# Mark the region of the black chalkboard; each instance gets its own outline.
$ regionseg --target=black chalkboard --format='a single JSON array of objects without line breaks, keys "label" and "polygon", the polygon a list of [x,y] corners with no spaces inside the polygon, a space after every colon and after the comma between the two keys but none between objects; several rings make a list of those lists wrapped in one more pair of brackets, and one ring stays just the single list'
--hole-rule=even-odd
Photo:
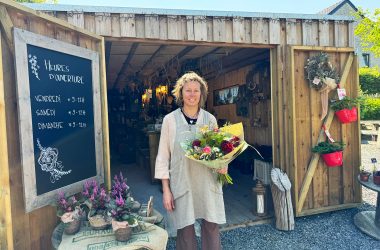
[{"label": "black chalkboard", "polygon": [[37,196],[97,175],[96,168],[94,121],[92,74],[91,60],[32,45],[27,44],[28,67],[33,134],[35,171],[36,176]]}]

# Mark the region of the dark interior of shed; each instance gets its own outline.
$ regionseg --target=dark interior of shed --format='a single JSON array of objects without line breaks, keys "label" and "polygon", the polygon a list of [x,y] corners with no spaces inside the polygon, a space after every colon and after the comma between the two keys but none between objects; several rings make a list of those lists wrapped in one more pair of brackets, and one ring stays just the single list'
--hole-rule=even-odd
[{"label": "dark interior of shed", "polygon": [[[261,221],[270,217],[256,217],[252,211],[254,202],[252,189],[255,185],[254,176],[263,175],[262,170],[254,172],[255,166],[268,167],[272,160],[271,115],[271,87],[270,50],[262,48],[216,47],[215,46],[147,43],[122,41],[106,41],[106,58],[108,93],[108,111],[111,158],[111,177],[121,171],[126,175],[134,197],[144,203],[152,194],[155,198],[155,208],[165,214],[161,201],[160,182],[153,178],[155,158],[158,148],[160,126],[163,116],[177,108],[171,92],[178,77],[189,71],[193,71],[204,77],[209,86],[209,95],[205,109],[215,115],[220,127],[227,122],[243,122],[246,141],[257,148],[265,159],[263,161],[252,149],[248,149],[230,164],[229,171],[236,184],[224,188],[224,195],[227,218],[227,227]],[[265,191],[270,192],[268,185]]]}]

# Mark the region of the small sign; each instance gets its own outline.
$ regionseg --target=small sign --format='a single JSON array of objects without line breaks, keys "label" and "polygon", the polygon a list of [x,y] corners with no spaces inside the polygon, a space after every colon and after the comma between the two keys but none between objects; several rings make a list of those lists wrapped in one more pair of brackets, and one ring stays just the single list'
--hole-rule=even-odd
[{"label": "small sign", "polygon": [[346,95],[346,90],[343,88],[338,88],[337,91],[339,100],[342,100]]},{"label": "small sign", "polygon": [[375,164],[376,162],[377,164],[377,159],[375,158],[371,158],[371,162]]}]

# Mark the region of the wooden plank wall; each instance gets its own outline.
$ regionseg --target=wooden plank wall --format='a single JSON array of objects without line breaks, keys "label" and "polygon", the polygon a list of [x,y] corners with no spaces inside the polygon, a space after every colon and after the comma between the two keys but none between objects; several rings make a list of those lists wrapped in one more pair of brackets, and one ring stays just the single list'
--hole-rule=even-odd
[{"label": "wooden plank wall", "polygon": [[[12,230],[13,238],[13,242],[8,242],[8,246],[13,246],[14,249],[51,249],[51,236],[54,228],[58,221],[55,207],[47,206],[27,214],[25,213],[24,204],[23,193],[22,170],[20,152],[18,124],[15,70],[13,56],[13,47],[10,47],[4,33],[2,31],[1,40],[1,47],[2,67],[4,88],[0,90],[0,92],[4,91],[5,115],[5,122],[7,141],[7,155],[9,175],[9,186],[1,190],[10,190],[11,211],[4,211],[11,217],[12,225],[6,230]],[[18,8],[17,4],[5,2],[5,5],[13,26],[53,38],[57,39],[99,52],[101,48],[100,43],[100,38],[91,37],[91,35],[81,33],[56,18],[57,23],[48,18],[43,19],[35,12],[23,7]],[[83,20],[83,16],[76,16],[72,15],[71,20],[77,24],[84,25]],[[6,242],[6,239],[1,235],[0,241]],[[4,7],[3,2],[0,7]],[[4,114],[1,108],[2,115]]]},{"label": "wooden plank wall", "polygon": [[[262,117],[267,117],[267,126],[259,127],[253,127],[252,119],[236,115],[236,104],[232,104],[213,106],[213,96],[214,90],[222,89],[236,85],[242,85],[246,83],[246,77],[248,73],[252,68],[252,66],[246,66],[246,67],[223,74],[214,79],[208,81],[209,87],[208,105],[207,109],[213,112],[217,119],[225,119],[232,123],[243,122],[245,137],[248,143],[253,144],[268,145],[272,145],[272,124],[270,115],[271,111],[270,104],[270,99],[255,104],[251,103],[249,107],[249,113],[251,118],[255,114],[263,114]],[[270,82],[261,84],[266,84],[265,93],[266,96],[270,96]]]}]

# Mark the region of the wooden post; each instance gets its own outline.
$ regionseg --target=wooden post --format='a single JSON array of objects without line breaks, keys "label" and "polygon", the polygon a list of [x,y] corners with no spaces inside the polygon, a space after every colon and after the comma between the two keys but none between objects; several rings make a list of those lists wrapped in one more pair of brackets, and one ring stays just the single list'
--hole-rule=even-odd
[{"label": "wooden post", "polygon": [[291,184],[289,179],[287,175],[277,168],[274,168],[271,173],[272,183],[271,187],[276,221],[276,228],[280,230],[287,231],[294,230],[294,218],[292,202],[291,197]]}]

